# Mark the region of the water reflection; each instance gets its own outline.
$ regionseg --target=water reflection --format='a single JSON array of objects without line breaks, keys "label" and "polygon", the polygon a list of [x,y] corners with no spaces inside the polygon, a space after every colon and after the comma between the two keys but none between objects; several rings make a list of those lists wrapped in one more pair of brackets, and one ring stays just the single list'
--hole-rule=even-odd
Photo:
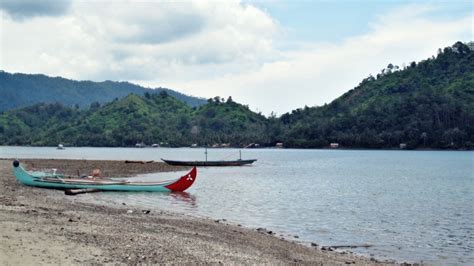
[{"label": "water reflection", "polygon": [[196,200],[196,196],[191,194],[187,192],[173,192],[169,193],[171,198],[175,201],[184,203],[193,208],[196,208],[197,206]]}]

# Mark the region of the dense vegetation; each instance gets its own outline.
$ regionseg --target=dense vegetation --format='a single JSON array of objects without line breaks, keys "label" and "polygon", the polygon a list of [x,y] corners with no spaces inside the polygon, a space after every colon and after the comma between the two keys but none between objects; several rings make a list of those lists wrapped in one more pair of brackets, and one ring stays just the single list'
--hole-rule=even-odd
[{"label": "dense vegetation", "polygon": [[390,65],[375,77],[370,76],[362,81],[358,86],[327,105],[321,107],[300,109],[280,117],[286,132],[281,136],[287,145],[294,147],[323,147],[334,141],[344,147],[377,148],[385,148],[398,147],[400,143],[406,143],[408,148],[461,148],[474,147],[474,52],[459,41],[454,46],[439,50],[437,56],[418,63],[413,62],[403,69]]},{"label": "dense vegetation", "polygon": [[[52,103],[59,102],[66,106],[72,107],[77,105],[82,108],[87,107],[94,102],[104,103],[109,102],[116,98],[121,98],[126,96],[131,93],[142,95],[146,92],[155,91],[143,87],[126,82],[120,82],[106,81],[102,82],[82,81],[77,81],[66,79],[59,77],[49,77],[44,75],[16,74],[11,74],[0,70],[0,111],[8,110],[23,107],[30,106],[37,103]],[[206,103],[205,99],[188,96],[175,91],[164,88],[157,88],[155,92],[165,91],[170,95],[187,103],[192,106],[198,106]]]},{"label": "dense vegetation", "polygon": [[194,143],[200,145],[210,145],[216,143],[231,143],[237,146],[244,145],[251,141],[267,142],[265,131],[266,117],[251,112],[247,107],[234,102],[230,98],[225,102],[219,98],[210,99],[208,103],[202,107],[194,108],[170,96],[165,91],[158,94],[147,93],[143,96],[131,94],[124,98],[109,103],[102,106],[98,103],[93,103],[88,110],[66,107],[60,104],[39,104],[29,107],[6,112],[0,116],[0,144],[5,145],[56,145],[60,143],[73,146],[132,146],[139,142],[143,142],[148,144],[159,143],[163,145],[176,146],[190,145]]},{"label": "dense vegetation", "polygon": [[0,145],[55,145],[59,143],[76,146],[131,146],[139,142],[150,143],[160,143],[171,146],[187,146],[195,143],[201,146],[217,143],[228,143],[232,146],[242,146],[252,143],[258,143],[262,146],[273,146],[278,142],[283,142],[285,147],[313,148],[326,147],[336,141],[341,147],[354,148],[398,148],[401,143],[406,143],[408,148],[474,148],[474,52],[467,46],[459,42],[452,46],[439,51],[437,56],[402,68],[390,65],[375,77],[369,76],[357,86],[329,104],[319,107],[304,107],[278,117],[272,116],[268,118],[250,111],[248,107],[234,102],[230,97],[226,100],[217,97],[208,100],[207,104],[197,107],[192,107],[164,92],[156,93],[146,93],[142,96],[132,94],[105,104],[93,103],[86,109],[58,104],[41,104],[0,113]]}]

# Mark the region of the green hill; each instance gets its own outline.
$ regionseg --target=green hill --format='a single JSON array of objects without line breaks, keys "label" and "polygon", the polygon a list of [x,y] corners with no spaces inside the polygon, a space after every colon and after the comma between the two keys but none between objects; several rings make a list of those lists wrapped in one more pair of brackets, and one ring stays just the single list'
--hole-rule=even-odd
[{"label": "green hill", "polygon": [[19,74],[21,73],[11,74],[0,70],[0,111],[29,106],[38,103],[53,103],[57,102],[70,107],[77,105],[82,108],[87,107],[94,102],[105,103],[111,101],[116,98],[121,98],[131,93],[142,95],[146,92],[158,93],[162,91],[166,91],[170,95],[187,103],[192,106],[198,106],[206,103],[205,99],[188,96],[172,90],[164,88],[150,89],[126,82],[120,82],[106,81],[102,82],[82,81],[76,81],[58,77],[50,77],[43,75]]},{"label": "green hill", "polygon": [[399,147],[399,143],[406,143],[408,148],[465,148],[474,146],[474,52],[467,46],[458,41],[454,46],[440,50],[437,56],[418,63],[413,62],[403,70],[391,64],[376,77],[371,76],[365,79],[357,86],[329,104],[321,107],[298,109],[281,117],[281,121],[285,127],[285,133],[279,136],[290,147],[325,147],[334,141],[344,147],[357,148],[386,148]]},{"label": "green hill", "polygon": [[241,146],[257,140],[264,141],[266,135],[262,134],[265,130],[266,120],[263,116],[253,113],[246,107],[232,101],[209,100],[209,104],[199,107],[192,107],[163,92],[159,94],[147,93],[143,96],[131,94],[123,98],[101,106],[97,103],[86,110],[67,107],[59,104],[38,104],[34,106],[5,112],[0,115],[0,145],[40,145],[52,146],[62,143],[69,146],[132,146],[139,142],[143,142],[148,144],[161,143],[171,146],[188,146],[194,143],[201,145],[211,145],[215,143],[228,143],[234,146]]}]

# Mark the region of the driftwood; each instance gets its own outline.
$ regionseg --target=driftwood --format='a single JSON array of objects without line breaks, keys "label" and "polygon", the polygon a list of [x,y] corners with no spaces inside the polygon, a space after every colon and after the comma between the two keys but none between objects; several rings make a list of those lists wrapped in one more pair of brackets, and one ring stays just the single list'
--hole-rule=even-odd
[{"label": "driftwood", "polygon": [[139,161],[129,160],[125,160],[125,163],[133,163],[144,164],[151,163],[155,162],[153,160],[149,161]]},{"label": "driftwood", "polygon": [[86,193],[100,192],[102,190],[92,188],[88,188],[86,189],[69,189],[65,190],[65,194],[68,195],[75,195],[79,194]]},{"label": "driftwood", "polygon": [[359,245],[340,245],[324,246],[327,248],[331,248],[335,249],[340,248],[359,248],[361,247],[366,248],[374,246],[370,244],[361,244]]}]

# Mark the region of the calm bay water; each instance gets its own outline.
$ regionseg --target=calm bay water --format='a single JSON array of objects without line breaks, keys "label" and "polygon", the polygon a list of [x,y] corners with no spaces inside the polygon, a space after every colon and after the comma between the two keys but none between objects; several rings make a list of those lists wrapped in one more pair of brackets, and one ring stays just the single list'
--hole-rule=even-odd
[{"label": "calm bay water", "polygon": [[[80,200],[118,204],[125,202],[129,205],[152,209],[165,209],[197,216],[223,219],[249,227],[262,227],[289,236],[299,235],[298,240],[306,243],[315,242],[323,245],[372,244],[372,248],[360,248],[353,251],[366,255],[373,254],[376,258],[437,263],[474,264],[474,152],[442,151],[378,151],[249,149],[242,152],[244,158],[258,158],[254,166],[222,168],[199,168],[197,182],[185,193],[119,193],[115,192],[81,195]],[[73,159],[158,160],[162,158],[185,160],[200,160],[204,158],[203,150],[183,148],[176,149],[164,148],[151,149],[121,148],[67,148],[61,151],[51,148],[13,147],[0,147],[0,157],[13,158],[66,158]],[[238,149],[209,149],[209,160],[238,158]],[[175,172],[140,176],[144,180],[178,177]]]}]

